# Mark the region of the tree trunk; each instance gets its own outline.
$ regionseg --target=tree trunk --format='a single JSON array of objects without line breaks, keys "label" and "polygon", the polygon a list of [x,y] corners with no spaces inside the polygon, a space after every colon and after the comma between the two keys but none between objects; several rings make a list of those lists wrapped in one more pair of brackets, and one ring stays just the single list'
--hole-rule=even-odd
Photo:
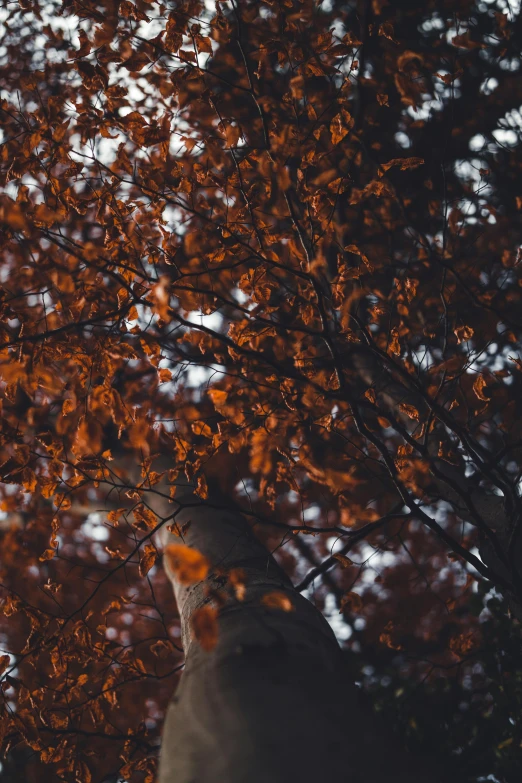
[{"label": "tree trunk", "polygon": [[[194,505],[184,508],[176,520],[181,523],[191,522],[184,541],[204,554],[213,566],[207,579],[189,587],[180,585],[170,571],[181,618],[186,667],[168,713],[164,729],[159,778],[160,783],[318,783],[329,781],[349,781],[353,783],[396,782],[435,783],[439,778],[413,771],[412,759],[399,752],[365,705],[355,684],[346,681],[341,651],[330,627],[320,612],[294,589],[273,558],[254,536],[241,514],[205,506],[191,496],[182,499]],[[246,593],[243,601],[229,599],[219,614],[219,640],[213,651],[207,652],[191,638],[190,621],[194,611],[209,602],[208,591],[223,587],[216,569],[239,568],[246,572]],[[265,607],[260,598],[275,590],[284,592],[294,604],[291,613]],[[179,543],[179,539],[167,533],[163,543]]]}]

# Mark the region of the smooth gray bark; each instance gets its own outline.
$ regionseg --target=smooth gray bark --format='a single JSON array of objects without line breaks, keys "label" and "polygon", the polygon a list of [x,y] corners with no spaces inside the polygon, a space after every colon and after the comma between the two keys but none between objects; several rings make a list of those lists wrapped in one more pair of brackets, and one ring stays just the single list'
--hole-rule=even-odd
[{"label": "smooth gray bark", "polygon": [[[329,624],[314,606],[294,590],[288,578],[253,535],[242,515],[200,505],[182,510],[178,522],[191,521],[184,542],[204,553],[214,568],[205,581],[187,588],[177,583],[174,574],[170,573],[181,617],[186,667],[168,713],[163,735],[159,779],[161,783],[318,783],[344,780],[351,783],[434,783],[442,779],[413,769],[413,760],[398,751],[391,737],[364,704],[356,686],[346,680],[341,651]],[[245,600],[230,599],[219,614],[219,641],[213,652],[205,652],[190,636],[190,619],[194,611],[208,602],[208,588],[219,589],[223,584],[215,570],[242,567],[247,574]],[[264,608],[260,598],[273,590],[283,591],[294,602],[294,612]],[[163,543],[179,543],[179,539],[167,533]]]}]

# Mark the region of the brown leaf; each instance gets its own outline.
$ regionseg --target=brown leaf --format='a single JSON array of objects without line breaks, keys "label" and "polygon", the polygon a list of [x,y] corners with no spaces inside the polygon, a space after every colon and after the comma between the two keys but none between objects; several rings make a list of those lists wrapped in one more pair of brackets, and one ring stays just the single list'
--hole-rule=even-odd
[{"label": "brown leaf", "polygon": [[206,557],[198,551],[183,544],[170,544],[166,547],[165,554],[165,558],[167,571],[171,571],[177,581],[186,585],[197,583],[205,579],[209,570],[209,563]]},{"label": "brown leaf", "polygon": [[209,425],[205,422],[201,420],[197,420],[191,424],[191,428],[194,433],[202,436],[209,439],[212,439],[213,434],[211,429]]},{"label": "brown leaf", "polygon": [[161,384],[172,380],[172,372],[167,368],[161,368],[158,373]]},{"label": "brown leaf", "polygon": [[465,325],[454,328],[454,332],[457,337],[457,341],[459,344],[472,338],[474,333],[474,329],[472,327]]},{"label": "brown leaf", "polygon": [[226,402],[228,396],[228,392],[216,388],[212,388],[207,392],[211,399],[213,403],[215,408],[219,411]]},{"label": "brown leaf", "polygon": [[340,606],[340,613],[346,610],[349,610],[354,613],[357,614],[361,612],[363,607],[363,603],[362,599],[360,595],[354,592],[350,591],[345,594],[341,599]]},{"label": "brown leaf", "polygon": [[386,163],[381,164],[381,168],[385,171],[389,170],[392,167],[399,166],[400,170],[402,171],[413,168],[416,168],[424,164],[424,159],[417,157],[411,157],[409,158],[396,158],[392,159]]},{"label": "brown leaf", "polygon": [[1,675],[5,672],[9,665],[10,661],[10,656],[6,654],[0,656],[0,675]]},{"label": "brown leaf", "polygon": [[195,39],[197,47],[199,53],[207,53],[212,54],[212,47],[211,38],[199,34],[195,35]]},{"label": "brown leaf", "polygon": [[107,516],[108,520],[109,521],[114,524],[117,524],[119,519],[128,509],[124,508],[119,508],[110,511]]},{"label": "brown leaf", "polygon": [[273,591],[264,595],[261,599],[261,603],[266,607],[270,609],[277,609],[286,612],[294,611],[294,606],[290,598],[286,593],[279,591]]},{"label": "brown leaf", "polygon": [[473,390],[475,394],[480,400],[488,402],[490,401],[490,398],[484,395],[483,391],[486,386],[486,382],[484,376],[481,374],[479,374],[476,379],[473,385]]},{"label": "brown leaf", "polygon": [[202,473],[197,479],[197,485],[195,491],[196,494],[203,499],[208,499],[208,488],[206,478]]},{"label": "brown leaf", "polygon": [[166,641],[162,639],[160,639],[152,645],[150,649],[153,654],[157,657],[164,659],[168,658],[171,654],[172,650],[170,642]]},{"label": "brown leaf", "polygon": [[338,561],[343,569],[347,568],[353,565],[353,561],[345,555],[344,555],[340,553],[337,553],[333,555],[334,559]]},{"label": "brown leaf", "polygon": [[394,629],[394,624],[391,620],[386,625],[383,632],[379,635],[379,641],[384,644],[391,649],[397,650],[401,650],[402,646],[394,641],[392,636],[392,632]]},{"label": "brown leaf", "polygon": [[209,604],[196,610],[191,617],[191,628],[193,636],[205,651],[210,652],[215,648],[218,640],[218,633],[217,610]]},{"label": "brown leaf", "polygon": [[453,37],[451,41],[452,45],[458,47],[470,50],[470,49],[483,48],[487,45],[480,42],[473,41],[470,37],[470,32],[469,30],[464,33]]},{"label": "brown leaf", "polygon": [[56,552],[56,550],[51,548],[47,548],[38,559],[42,562],[49,560],[50,560],[55,556]]},{"label": "brown leaf", "polygon": [[397,328],[393,328],[391,331],[391,340],[389,346],[389,351],[396,356],[400,356],[401,352],[399,337],[399,333]]},{"label": "brown leaf", "polygon": [[348,111],[343,108],[332,120],[330,124],[330,131],[333,145],[338,145],[350,131],[354,124],[354,120]]},{"label": "brown leaf", "polygon": [[156,561],[157,557],[157,550],[153,544],[147,544],[142,551],[140,559],[139,570],[140,576],[145,577],[154,565]]},{"label": "brown leaf", "polygon": [[241,568],[234,568],[229,571],[228,576],[228,580],[234,591],[234,595],[238,601],[244,601],[246,590],[245,580],[246,582],[246,572]]},{"label": "brown leaf", "polygon": [[133,511],[133,515],[138,525],[141,524],[145,525],[147,528],[151,529],[155,527],[157,523],[157,517],[154,512],[143,504],[139,504]]},{"label": "brown leaf", "polygon": [[399,410],[410,418],[419,421],[420,417],[418,410],[413,406],[402,402],[399,406]]},{"label": "brown leaf", "polygon": [[75,779],[76,783],[91,783],[92,779],[91,773],[86,763],[82,761],[78,761],[76,767],[76,774]]},{"label": "brown leaf", "polygon": [[133,52],[133,54],[123,63],[123,67],[132,72],[137,72],[142,70],[144,66],[150,64],[150,60],[148,56],[143,52]]},{"label": "brown leaf", "polygon": [[450,464],[457,465],[459,464],[459,458],[457,454],[452,450],[451,444],[441,441],[439,447],[437,456]]}]

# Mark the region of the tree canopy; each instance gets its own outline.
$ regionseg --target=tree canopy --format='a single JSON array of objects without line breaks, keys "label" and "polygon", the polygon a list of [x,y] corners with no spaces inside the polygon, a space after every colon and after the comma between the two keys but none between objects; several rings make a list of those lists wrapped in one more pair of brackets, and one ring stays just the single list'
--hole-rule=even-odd
[{"label": "tree canopy", "polygon": [[[177,613],[163,569],[158,531],[166,525],[179,536],[179,547],[164,556],[197,579],[206,566],[185,546],[176,493],[181,483],[193,484],[199,497],[240,509],[299,589],[319,605],[345,644],[347,666],[415,753],[437,752],[468,781],[517,781],[522,760],[521,709],[522,505],[520,494],[522,434],[521,63],[522,19],[518,2],[505,0],[251,0],[135,0],[22,0],[0,8],[0,110],[2,119],[0,221],[1,538],[0,670],[4,713],[0,729],[6,760],[3,775],[23,759],[28,780],[153,782],[164,710],[183,663]],[[218,596],[195,632],[203,647],[213,645]],[[241,573],[225,574],[224,583],[241,599]]]}]

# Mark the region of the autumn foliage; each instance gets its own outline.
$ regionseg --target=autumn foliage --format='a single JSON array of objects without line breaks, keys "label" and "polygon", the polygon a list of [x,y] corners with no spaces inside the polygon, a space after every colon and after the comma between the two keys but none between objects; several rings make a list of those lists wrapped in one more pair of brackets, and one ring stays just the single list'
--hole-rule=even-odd
[{"label": "autumn foliage", "polygon": [[[202,500],[214,491],[242,510],[300,588],[308,591],[345,636],[349,665],[413,746],[459,760],[470,782],[490,773],[514,782],[521,760],[521,730],[510,725],[522,699],[516,656],[522,600],[520,471],[522,406],[521,146],[520,11],[503,0],[392,1],[232,0],[225,2],[122,0],[23,0],[1,8],[0,331],[2,522],[0,671],[4,712],[0,732],[7,764],[23,765],[25,780],[153,782],[164,710],[183,662],[176,611],[163,569],[158,531],[167,524],[180,540],[165,553],[166,564],[185,584],[204,578],[209,566],[195,550],[186,550],[176,519],[178,486],[189,481]],[[194,635],[207,650],[215,644],[217,601],[194,619]],[[267,598],[274,611],[293,610],[276,592]],[[237,574],[224,576],[241,600],[242,581]]]}]

